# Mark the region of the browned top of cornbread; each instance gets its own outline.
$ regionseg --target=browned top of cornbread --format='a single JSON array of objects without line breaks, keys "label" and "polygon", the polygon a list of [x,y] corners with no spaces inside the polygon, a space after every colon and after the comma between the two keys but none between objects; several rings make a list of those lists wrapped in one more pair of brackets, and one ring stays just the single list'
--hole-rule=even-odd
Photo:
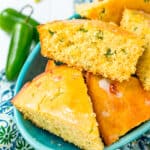
[{"label": "browned top of cornbread", "polygon": [[107,79],[89,74],[88,74],[86,79],[89,91],[93,104],[95,112],[96,112],[97,120],[99,124],[99,129],[101,132],[101,136],[102,136],[105,143],[105,144],[109,145],[117,141],[120,137],[124,135],[129,131],[143,122],[149,119],[150,119],[150,92],[148,92],[144,91],[139,81],[134,77],[130,77],[129,81],[125,81],[121,83],[115,81],[111,81]]},{"label": "browned top of cornbread", "polygon": [[25,85],[17,95],[13,98],[12,102],[18,110],[22,112],[26,118],[30,119],[34,123],[38,126],[44,129],[61,137],[65,140],[73,143],[78,146],[82,149],[89,150],[103,150],[103,145],[99,136],[97,124],[95,116],[90,99],[87,93],[87,88],[84,82],[84,80],[81,72],[75,69],[64,66],[55,66],[51,61],[46,68],[48,68],[46,72],[39,75],[30,82]]},{"label": "browned top of cornbread", "polygon": [[[114,23],[109,23],[98,20],[94,20],[90,21],[90,20],[79,19],[76,19],[72,20],[58,20],[44,24],[39,25],[38,27],[38,31],[42,30],[44,25],[45,28],[45,25],[47,26],[47,29],[49,29],[48,26],[50,25],[52,29],[57,31],[58,30],[66,28],[72,28],[73,25],[74,27],[75,28],[84,25],[85,29],[87,27],[89,29],[94,29],[107,30],[115,34],[127,36],[130,38],[137,38],[136,35],[126,30],[121,27],[120,27]],[[57,26],[56,24],[57,22]]]},{"label": "browned top of cornbread", "polygon": [[148,0],[105,0],[97,2],[98,0],[96,2],[90,3],[80,4],[76,6],[76,10],[80,15],[85,17],[88,18],[93,19],[97,19],[110,22],[111,21],[116,23],[119,24],[121,20],[122,16],[122,15],[124,8],[135,9],[140,10],[144,10],[146,12],[150,13],[150,1]]},{"label": "browned top of cornbread", "polygon": [[88,85],[90,96],[91,96],[95,112],[96,112],[97,118],[99,124],[99,128],[105,144],[109,145],[120,139],[118,138],[124,135],[130,130],[147,120],[150,119],[150,92],[145,92],[137,79],[133,77],[131,77],[129,81],[125,81],[121,83],[115,81],[111,81],[107,79],[89,74],[88,75],[86,79]]}]

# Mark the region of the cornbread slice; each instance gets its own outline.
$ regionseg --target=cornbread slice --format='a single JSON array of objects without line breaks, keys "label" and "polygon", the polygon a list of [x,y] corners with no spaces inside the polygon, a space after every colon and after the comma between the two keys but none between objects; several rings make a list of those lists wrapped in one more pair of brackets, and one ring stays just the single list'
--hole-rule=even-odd
[{"label": "cornbread slice", "polygon": [[101,135],[106,145],[110,145],[116,141],[130,130],[139,125],[143,122],[149,119],[150,119],[150,92],[148,92],[144,91],[140,84],[139,80],[134,77],[132,77],[127,81],[120,83],[116,81],[111,81],[105,78],[100,77],[89,74],[86,79],[90,95],[93,103],[94,109],[96,113],[97,120],[99,124],[99,129],[101,133]]},{"label": "cornbread slice", "polygon": [[143,45],[144,42],[135,35],[121,28],[116,25],[100,21],[92,20],[94,21],[88,20],[70,20],[66,21],[57,21],[45,24],[46,25],[41,25],[37,28],[40,34],[41,52],[43,56],[51,58],[57,61],[60,61],[77,68],[86,70],[95,74],[100,74],[113,80],[123,81],[129,79],[131,74],[135,73],[136,67],[135,67],[139,57],[141,56],[144,50]]},{"label": "cornbread slice", "polygon": [[95,115],[93,112],[92,106],[90,98],[87,94],[87,89],[81,72],[77,70],[70,68],[66,66],[60,66],[56,67],[50,71],[42,74],[37,77],[31,82],[26,84],[21,90],[15,97],[12,101],[16,108],[24,114],[25,118],[29,119],[38,126],[56,135],[61,137],[65,140],[75,144],[82,149],[89,150],[103,150],[103,145],[99,136],[99,134],[96,120]]},{"label": "cornbread slice", "polygon": [[128,30],[133,32],[137,34],[137,35],[141,37],[141,39],[145,39],[146,40],[144,48],[145,48],[145,50],[142,56],[141,56],[139,61],[137,65],[137,74],[142,83],[145,90],[150,90],[150,15],[140,11],[138,11],[126,9],[124,12],[122,21],[121,22],[121,26]]},{"label": "cornbread slice", "polygon": [[121,19],[121,15],[122,17],[121,13],[123,10],[124,0],[104,0],[100,2],[87,3],[79,4],[76,5],[76,12],[82,16],[83,17],[85,17],[89,19],[93,19],[98,20],[96,19],[108,22],[114,22],[118,24],[119,24],[119,23]]},{"label": "cornbread slice", "polygon": [[150,0],[103,0],[103,1],[97,0],[97,1],[92,3],[78,4],[76,7],[76,12],[80,14],[82,16],[91,19],[99,19],[105,21],[114,22],[118,24],[120,23],[122,15],[124,8],[134,9],[143,10],[146,12],[150,13]]}]

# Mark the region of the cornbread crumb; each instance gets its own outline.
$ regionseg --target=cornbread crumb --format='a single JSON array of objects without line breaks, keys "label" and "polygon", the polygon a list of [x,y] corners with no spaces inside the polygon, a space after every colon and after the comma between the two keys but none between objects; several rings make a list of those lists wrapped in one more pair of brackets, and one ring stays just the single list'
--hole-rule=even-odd
[{"label": "cornbread crumb", "polygon": [[124,12],[122,21],[121,22],[121,26],[128,30],[133,32],[137,34],[137,35],[141,37],[141,39],[145,39],[145,44],[143,46],[145,50],[142,56],[141,56],[137,65],[137,71],[136,71],[138,76],[142,83],[145,90],[149,90],[150,92],[150,15],[145,13],[141,11],[132,10],[126,9]]},{"label": "cornbread crumb", "polygon": [[[93,111],[91,102],[90,98],[87,94],[87,89],[81,72],[75,69],[64,66],[55,67],[55,69],[53,64],[52,67],[53,72],[46,72],[42,74],[37,77],[31,82],[26,85],[15,97],[12,102],[16,108],[24,114],[25,118],[29,119],[38,126],[56,135],[61,137],[65,140],[70,142],[74,144],[82,149],[89,150],[103,150],[103,144],[100,139],[96,120],[95,115]],[[55,77],[59,77],[59,80],[55,81]],[[49,70],[51,70],[49,65]]]},{"label": "cornbread crumb", "polygon": [[[38,26],[38,30],[40,34],[41,50],[42,55],[46,57],[54,59],[54,60],[63,62],[69,65],[69,66],[73,66],[77,68],[86,70],[95,74],[100,74],[113,80],[123,81],[129,79],[130,75],[135,73],[136,68],[136,64],[139,58],[142,54],[144,50],[143,45],[144,42],[135,35],[131,33],[124,30],[116,25],[100,21],[92,20],[94,21],[88,20],[72,20],[68,21],[57,21]],[[49,31],[53,32],[53,35],[50,34]]]}]

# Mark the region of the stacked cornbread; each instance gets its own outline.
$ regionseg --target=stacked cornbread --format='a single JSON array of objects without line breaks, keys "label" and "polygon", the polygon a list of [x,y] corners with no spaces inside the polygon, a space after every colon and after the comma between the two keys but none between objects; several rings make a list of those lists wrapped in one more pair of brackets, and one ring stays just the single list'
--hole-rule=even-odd
[{"label": "stacked cornbread", "polygon": [[[12,101],[14,105],[26,118],[30,120],[36,125],[56,135],[61,137],[65,140],[74,144],[84,150],[101,150],[104,148],[103,143],[109,145],[115,142],[121,137],[131,130],[150,118],[150,42],[150,10],[150,1],[138,0],[140,1],[130,0],[124,0],[120,1],[114,0],[97,1],[91,3],[78,5],[76,8],[78,13],[82,16],[89,19],[80,19],[57,21],[47,23],[38,27],[41,45],[41,53],[43,56],[54,60],[48,62],[44,73],[43,73],[25,85]],[[64,64],[57,66],[54,61],[59,61]]]}]

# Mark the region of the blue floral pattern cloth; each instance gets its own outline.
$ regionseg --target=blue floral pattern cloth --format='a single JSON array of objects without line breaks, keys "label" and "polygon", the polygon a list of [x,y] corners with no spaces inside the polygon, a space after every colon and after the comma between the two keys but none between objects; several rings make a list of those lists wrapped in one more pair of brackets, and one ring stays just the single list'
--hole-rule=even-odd
[{"label": "blue floral pattern cloth", "polygon": [[5,76],[5,73],[3,69],[0,73],[0,150],[35,150],[27,143],[19,132],[15,123],[13,111],[13,107],[11,103],[11,100],[14,95],[14,91],[15,83],[13,82],[8,82]]}]

